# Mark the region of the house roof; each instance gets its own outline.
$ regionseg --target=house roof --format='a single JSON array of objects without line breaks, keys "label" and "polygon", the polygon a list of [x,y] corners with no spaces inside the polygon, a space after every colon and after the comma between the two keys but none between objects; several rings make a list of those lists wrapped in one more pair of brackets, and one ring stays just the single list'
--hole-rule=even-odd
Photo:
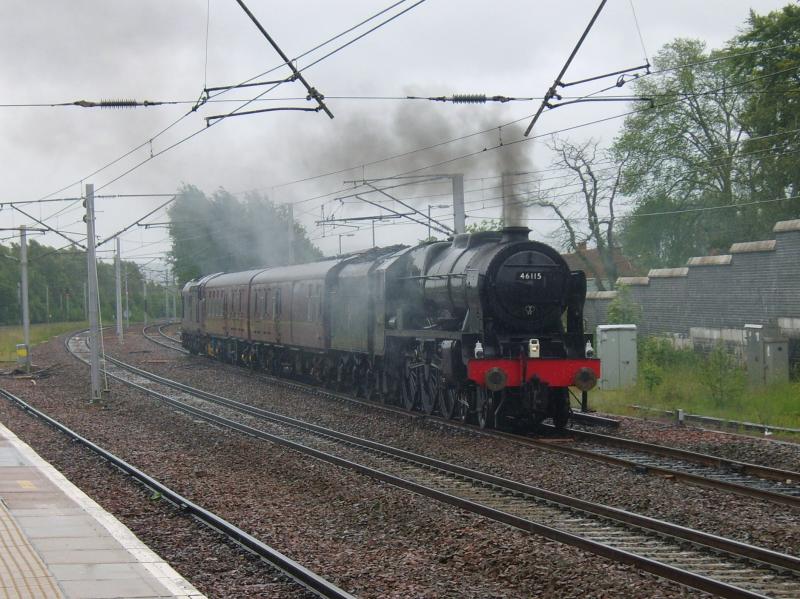
[{"label": "house roof", "polygon": [[[583,259],[584,258],[592,265],[595,271],[599,273],[600,277],[605,280],[609,280],[609,275],[607,274],[598,250],[595,248],[587,249],[581,248],[576,252],[562,255],[566,261],[571,270],[584,270],[588,279],[594,277],[594,273],[588,269]],[[627,257],[622,254],[620,248],[614,248],[613,253],[613,260],[617,270],[616,277],[622,277],[637,276],[638,271]]]}]

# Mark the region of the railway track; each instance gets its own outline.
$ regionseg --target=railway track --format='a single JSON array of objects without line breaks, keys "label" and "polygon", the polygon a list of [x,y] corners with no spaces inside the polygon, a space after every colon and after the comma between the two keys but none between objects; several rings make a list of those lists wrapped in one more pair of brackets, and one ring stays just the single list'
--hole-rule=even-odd
[{"label": "railway track", "polygon": [[[163,378],[112,358],[107,358],[107,374],[161,400],[194,418],[275,443],[528,532],[538,534],[722,597],[800,597],[800,559],[625,511],[573,498],[350,435],[264,410]],[[76,337],[69,339],[68,348],[85,360],[85,337]]]},{"label": "railway track", "polygon": [[[539,439],[494,431],[482,431],[473,427],[434,417],[427,417],[447,425],[509,440],[553,452],[564,453],[632,469],[640,473],[672,478],[687,483],[721,490],[794,507],[800,507],[800,473],[722,458],[717,456],[662,446],[593,432],[571,429],[568,439]],[[350,401],[406,415],[408,412],[321,389],[314,386],[260,374],[265,380],[322,395],[341,401]],[[173,350],[188,354],[177,339],[163,332],[164,325],[151,325],[143,330],[143,334],[153,342]],[[157,326],[159,336],[148,334],[147,329]]]},{"label": "railway track", "polygon": [[0,388],[0,396],[32,415],[42,420],[68,437],[84,446],[127,474],[152,491],[160,495],[182,511],[188,513],[201,522],[218,531],[233,541],[259,556],[277,570],[317,596],[326,599],[355,599],[353,595],[346,592],[322,577],[214,513],[205,509],[109,451],[92,442],[8,391]]},{"label": "railway track", "polygon": [[[153,342],[164,347],[178,351],[182,353],[189,354],[190,352],[181,346],[180,340],[165,333],[164,328],[172,323],[167,323],[163,324],[154,324],[143,326],[142,333],[144,337]],[[157,330],[157,335],[153,335],[147,331],[155,327]]]},{"label": "railway track", "polygon": [[573,452],[582,456],[591,453],[593,459],[626,465],[635,464],[637,468],[666,476],[678,476],[683,480],[704,486],[726,490],[795,507],[800,507],[800,473],[750,463],[731,460],[712,455],[637,441],[593,432],[572,429],[569,434],[577,441],[574,446],[560,447],[558,451]]}]

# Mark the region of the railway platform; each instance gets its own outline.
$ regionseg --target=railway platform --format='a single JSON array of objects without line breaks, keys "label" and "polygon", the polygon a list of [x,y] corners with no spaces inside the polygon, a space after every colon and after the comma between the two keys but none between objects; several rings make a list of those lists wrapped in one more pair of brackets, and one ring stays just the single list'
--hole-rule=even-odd
[{"label": "railway platform", "polygon": [[0,424],[0,597],[7,599],[53,599],[162,598],[203,599],[203,595],[136,537],[131,531],[74,485],[6,427]]}]

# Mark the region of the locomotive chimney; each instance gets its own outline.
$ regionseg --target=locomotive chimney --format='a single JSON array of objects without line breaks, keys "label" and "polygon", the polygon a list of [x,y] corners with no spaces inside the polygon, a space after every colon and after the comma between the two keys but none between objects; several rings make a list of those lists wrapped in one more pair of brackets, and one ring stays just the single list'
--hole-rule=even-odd
[{"label": "locomotive chimney", "polygon": [[507,226],[502,229],[501,243],[504,243],[520,241],[527,241],[529,238],[530,228],[523,226]]},{"label": "locomotive chimney", "polygon": [[501,182],[503,203],[502,208],[502,220],[505,227],[520,227],[524,226],[524,207],[522,195],[516,191],[514,183],[514,178],[518,173],[504,172],[501,176]]}]

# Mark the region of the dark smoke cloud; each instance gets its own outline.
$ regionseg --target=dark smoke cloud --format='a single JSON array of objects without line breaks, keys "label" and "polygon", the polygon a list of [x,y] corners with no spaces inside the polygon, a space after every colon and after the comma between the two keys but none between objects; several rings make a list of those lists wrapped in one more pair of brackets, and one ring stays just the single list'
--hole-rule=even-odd
[{"label": "dark smoke cloud", "polygon": [[[379,178],[420,170],[414,174],[463,174],[468,178],[485,178],[485,197],[489,205],[499,204],[503,193],[500,177],[503,173],[520,173],[533,171],[532,143],[518,143],[487,151],[481,151],[522,138],[525,123],[521,123],[497,129],[497,124],[513,120],[504,110],[492,105],[463,106],[420,101],[409,101],[398,105],[389,113],[363,112],[336,119],[334,135],[328,130],[325,138],[314,144],[312,152],[307,145],[303,160],[305,168],[312,171],[336,170],[361,163],[366,166],[355,168],[346,179]],[[448,183],[427,183],[390,191],[422,211],[430,203],[450,203]],[[509,200],[509,213],[505,216],[510,224],[524,224],[525,186],[513,185],[505,190]],[[381,164],[368,165],[377,159],[404,153],[418,148],[428,148]],[[448,144],[440,143],[484,130],[488,132]],[[533,178],[529,174],[525,176],[516,175],[508,178],[513,183]],[[479,153],[471,158],[450,162],[454,157],[475,152]],[[387,201],[374,194],[370,198]]]}]

